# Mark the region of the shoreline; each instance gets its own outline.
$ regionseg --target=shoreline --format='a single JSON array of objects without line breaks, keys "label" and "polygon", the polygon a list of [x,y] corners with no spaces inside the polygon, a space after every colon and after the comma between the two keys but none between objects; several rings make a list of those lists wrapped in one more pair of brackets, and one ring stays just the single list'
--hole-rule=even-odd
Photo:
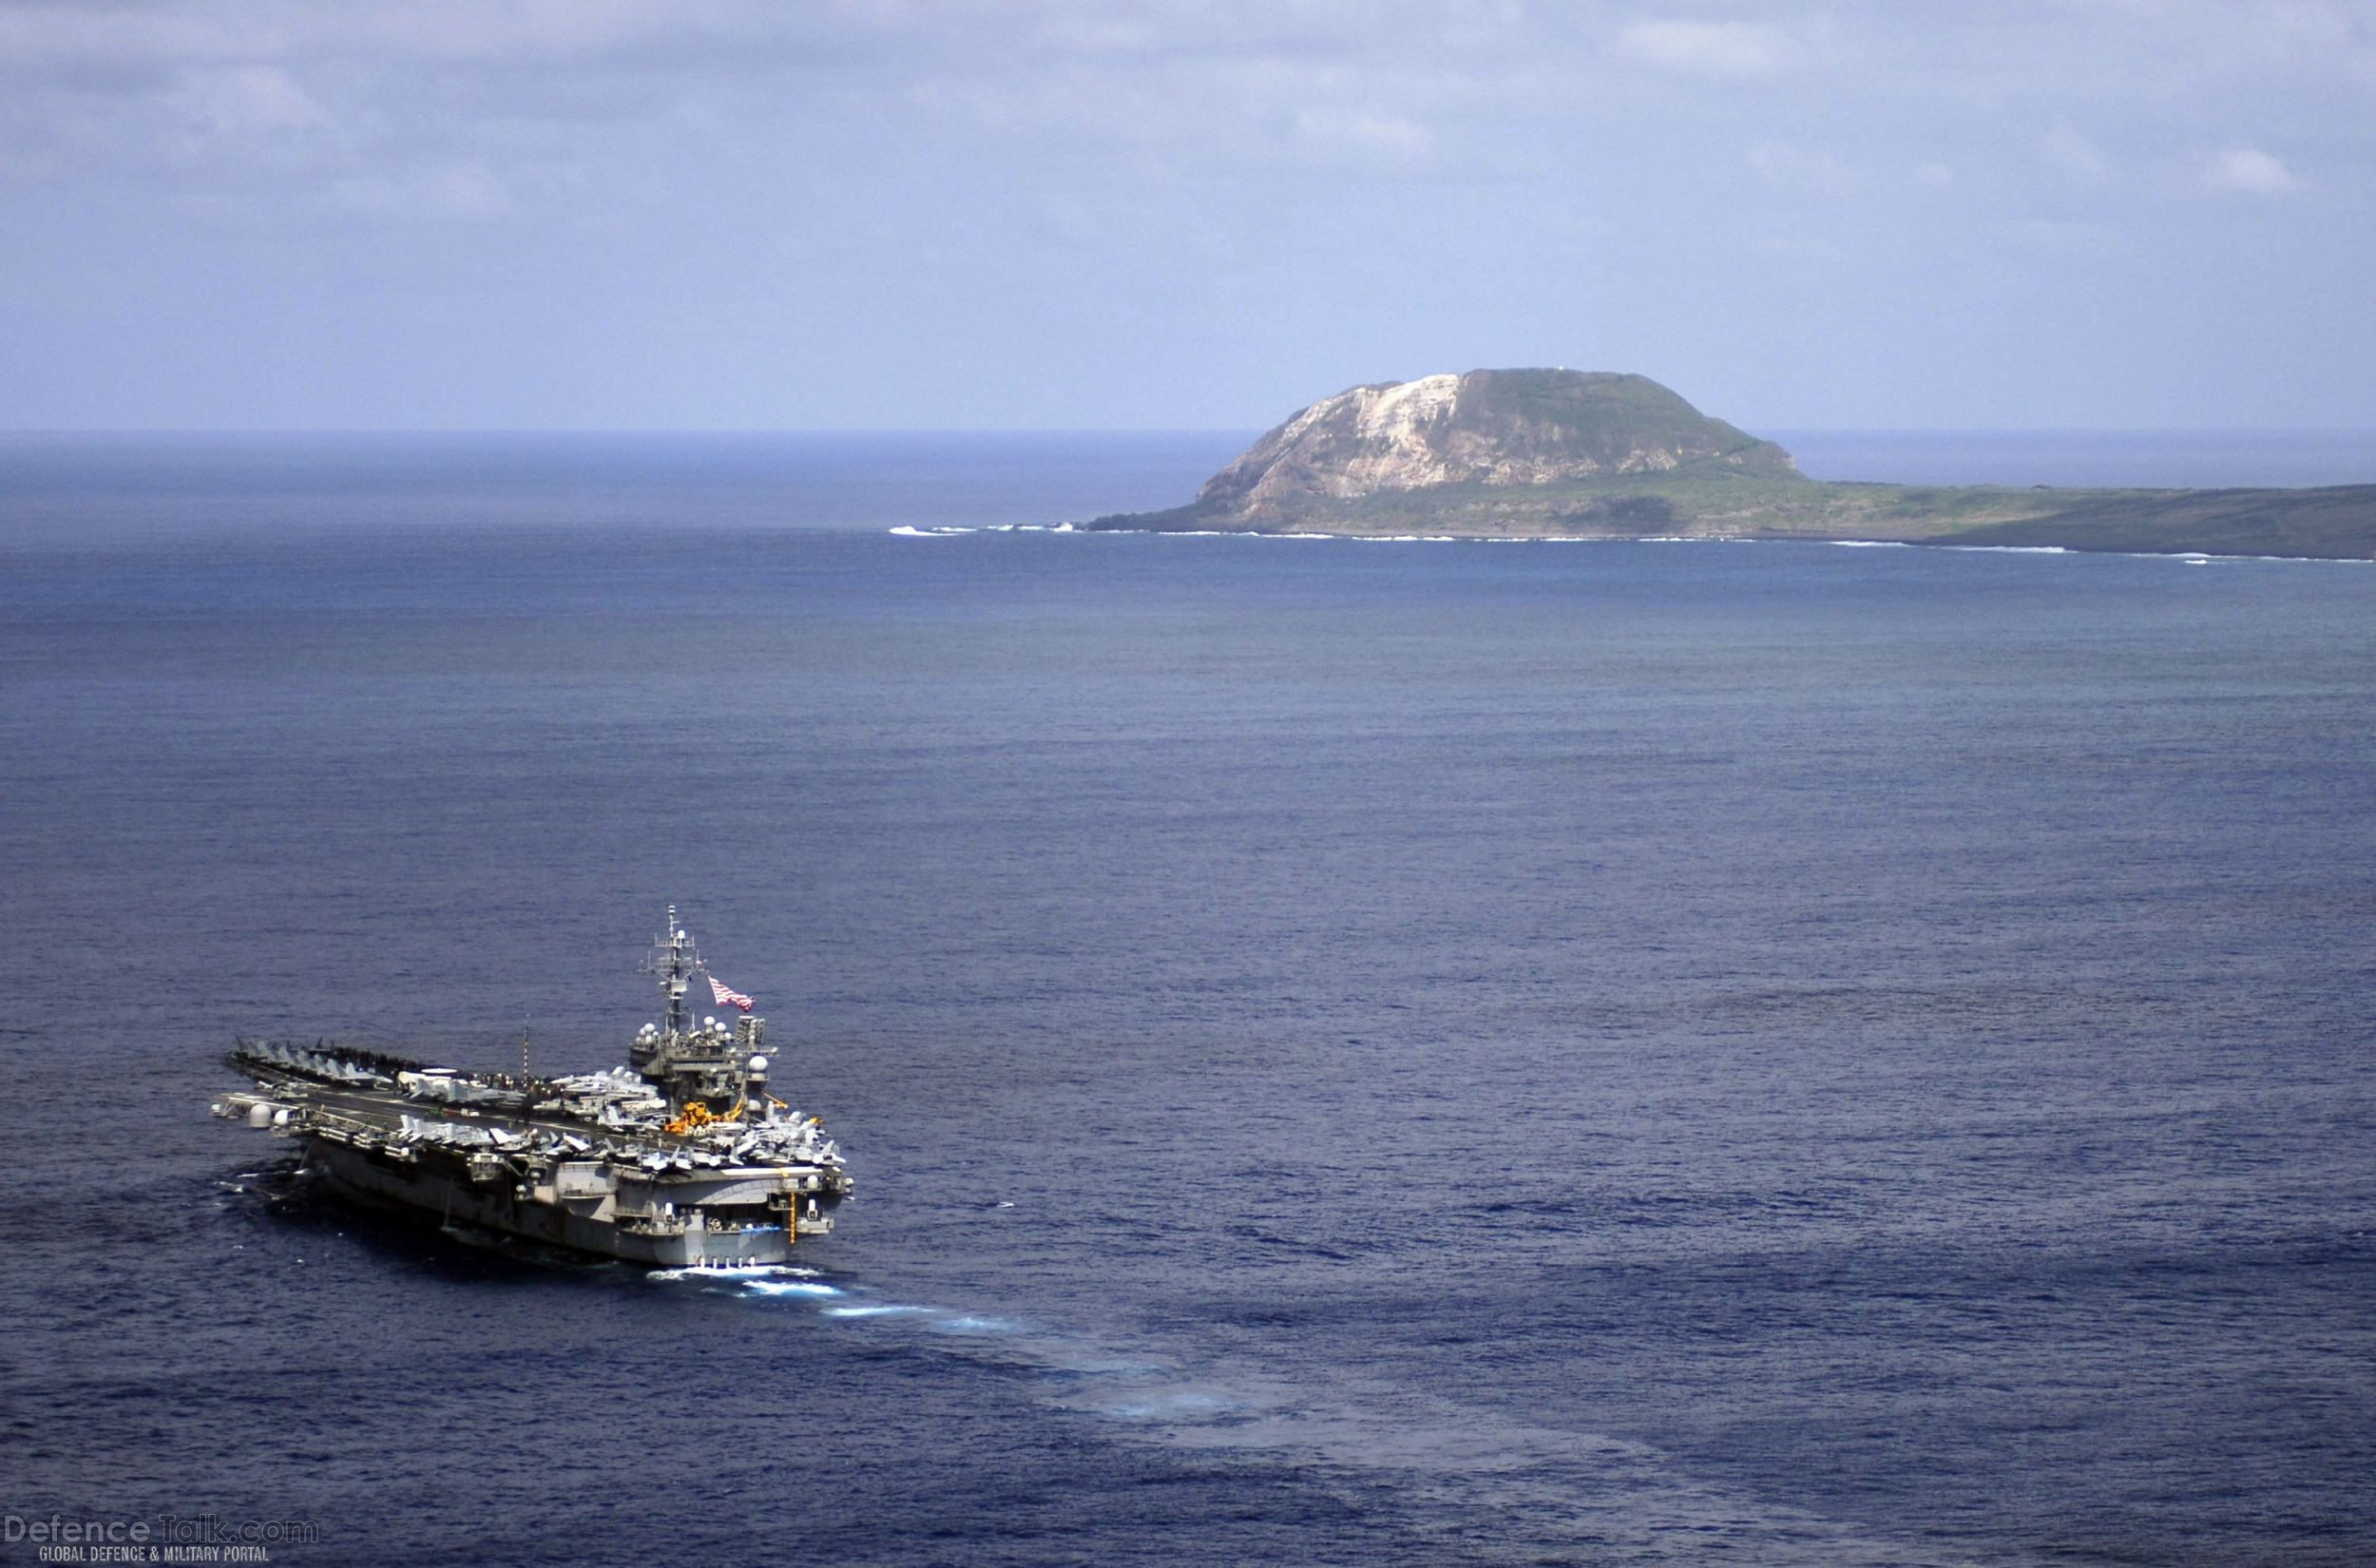
[{"label": "shoreline", "polygon": [[2215,561],[2376,565],[2376,557],[2205,550],[2136,550],[2071,545],[1996,545],[1955,542],[1951,539],[1902,540],[1758,534],[1645,535],[1583,534],[1369,534],[1293,530],[1090,527],[1065,523],[917,526],[902,524],[884,530],[889,536],[917,539],[948,539],[975,534],[1044,533],[1067,535],[1190,538],[1232,538],[1376,544],[1527,545],[1795,545],[1853,548],[1922,549],[1968,553],[2110,557],[2208,564]]}]

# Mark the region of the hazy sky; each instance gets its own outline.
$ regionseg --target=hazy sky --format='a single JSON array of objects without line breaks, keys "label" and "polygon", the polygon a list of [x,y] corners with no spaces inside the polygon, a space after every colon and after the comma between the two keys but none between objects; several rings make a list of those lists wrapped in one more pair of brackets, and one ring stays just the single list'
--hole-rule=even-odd
[{"label": "hazy sky", "polygon": [[1479,366],[1535,364],[1642,371],[1748,427],[2376,427],[2376,0],[1858,0],[1755,5],[959,0],[0,0],[0,426],[364,428],[1261,427],[1346,384]]}]

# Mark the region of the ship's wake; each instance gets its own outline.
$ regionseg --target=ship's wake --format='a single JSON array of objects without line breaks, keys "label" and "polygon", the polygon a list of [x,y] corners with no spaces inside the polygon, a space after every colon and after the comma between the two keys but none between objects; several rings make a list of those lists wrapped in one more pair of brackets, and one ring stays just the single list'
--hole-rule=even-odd
[{"label": "ship's wake", "polygon": [[854,1331],[902,1337],[910,1344],[977,1361],[987,1360],[1043,1374],[1051,1403],[1093,1416],[1141,1425],[1163,1426],[1225,1422],[1248,1414],[1248,1402],[1205,1379],[1183,1373],[1165,1358],[1121,1353],[1082,1335],[1011,1315],[924,1303],[874,1299],[869,1288],[857,1280],[829,1281],[812,1270],[774,1265],[766,1269],[698,1268],[651,1270],[644,1277],[659,1284],[698,1285],[706,1291],[803,1312]]},{"label": "ship's wake", "polygon": [[[1674,1543],[1753,1533],[1771,1543],[1776,1564],[1853,1568],[1955,1564],[1964,1560],[1953,1551],[1917,1548],[1704,1481],[1653,1444],[1605,1434],[1549,1428],[1441,1395],[1331,1372],[1315,1386],[1310,1367],[1281,1371],[1233,1361],[1197,1366],[1163,1351],[1124,1349],[1103,1335],[1046,1326],[1026,1319],[920,1303],[876,1300],[859,1279],[738,1277],[722,1271],[661,1270],[646,1276],[664,1283],[693,1283],[883,1342],[1035,1374],[1041,1400],[1140,1441],[1273,1456],[1296,1464],[1373,1476],[1384,1470],[1443,1518],[1492,1517],[1513,1560],[1567,1560],[1579,1553],[1666,1560]],[[1445,1541],[1472,1557],[1473,1539]]]}]

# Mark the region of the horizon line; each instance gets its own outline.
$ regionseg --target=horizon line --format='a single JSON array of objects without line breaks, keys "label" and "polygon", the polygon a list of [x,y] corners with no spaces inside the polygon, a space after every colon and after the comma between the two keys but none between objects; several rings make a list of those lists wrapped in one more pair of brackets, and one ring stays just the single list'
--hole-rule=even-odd
[{"label": "horizon line", "polygon": [[[699,427],[524,426],[516,427],[91,426],[40,427],[0,427],[0,440],[98,438],[348,438],[579,437],[954,436],[1016,438],[1044,436],[1240,436],[1266,431],[1271,426],[1036,427],[920,426],[732,426]],[[1796,435],[1929,436],[2295,435],[2376,436],[2376,425],[1902,426],[1776,424],[1768,429]]]}]

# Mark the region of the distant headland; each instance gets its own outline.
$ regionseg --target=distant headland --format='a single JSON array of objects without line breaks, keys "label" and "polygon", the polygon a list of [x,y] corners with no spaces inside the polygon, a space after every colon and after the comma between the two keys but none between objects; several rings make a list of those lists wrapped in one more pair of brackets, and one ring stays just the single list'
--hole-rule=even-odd
[{"label": "distant headland", "polygon": [[1097,517],[1084,528],[1386,536],[1797,539],[2060,547],[2079,550],[2376,559],[2376,484],[2309,488],[2125,489],[1932,486],[1810,480],[1780,447],[1703,414],[1674,392],[1640,374],[1537,369],[1487,370],[1354,387],[1301,410],[1208,481],[1193,503],[1167,510]]}]

